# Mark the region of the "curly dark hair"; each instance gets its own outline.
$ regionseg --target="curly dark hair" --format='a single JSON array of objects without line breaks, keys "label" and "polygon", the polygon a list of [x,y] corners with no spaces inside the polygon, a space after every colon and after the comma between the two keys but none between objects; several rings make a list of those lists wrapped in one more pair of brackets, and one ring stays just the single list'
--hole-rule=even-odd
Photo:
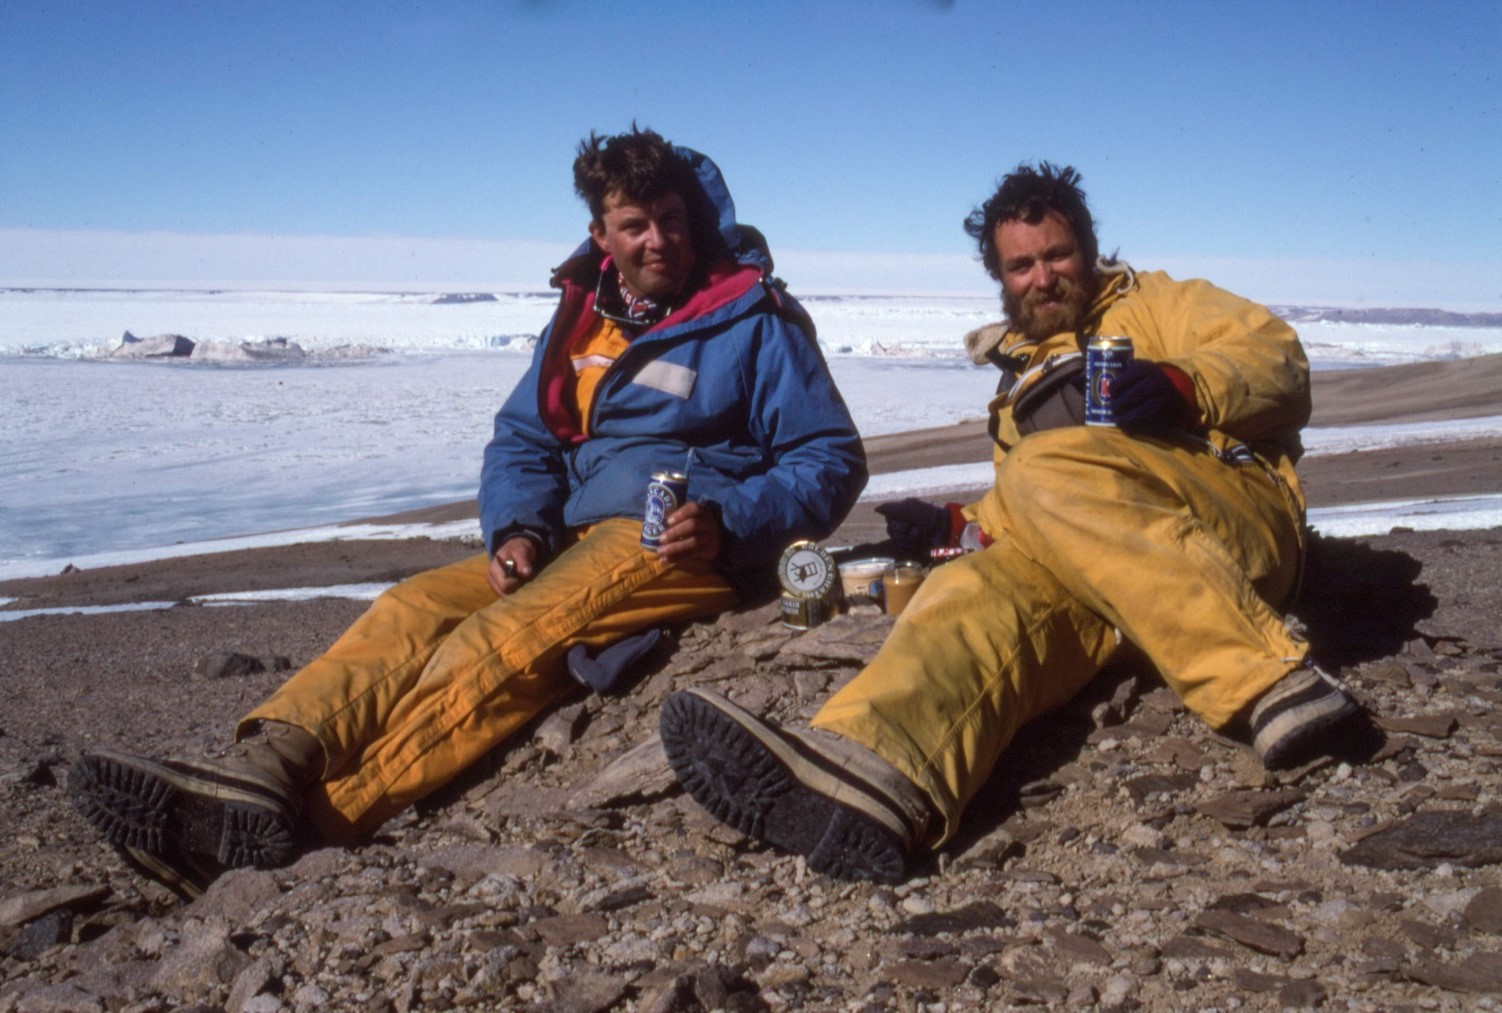
[{"label": "curly dark hair", "polygon": [[1004,222],[1018,220],[1031,224],[1038,223],[1049,210],[1058,213],[1068,221],[1087,265],[1093,268],[1099,252],[1093,219],[1086,202],[1084,190],[1079,186],[1081,176],[1072,166],[1058,167],[1043,160],[1035,166],[1023,163],[1003,178],[994,194],[983,204],[973,210],[963,223],[966,233],[978,242],[981,259],[989,274],[999,282],[1002,278],[995,238],[996,227]]},{"label": "curly dark hair", "polygon": [[639,129],[634,122],[630,132],[606,136],[593,132],[580,143],[573,168],[575,191],[588,207],[593,220],[598,224],[603,218],[607,196],[617,191],[636,202],[649,202],[673,191],[690,201],[696,191],[697,181],[693,168],[662,136],[649,129]]}]

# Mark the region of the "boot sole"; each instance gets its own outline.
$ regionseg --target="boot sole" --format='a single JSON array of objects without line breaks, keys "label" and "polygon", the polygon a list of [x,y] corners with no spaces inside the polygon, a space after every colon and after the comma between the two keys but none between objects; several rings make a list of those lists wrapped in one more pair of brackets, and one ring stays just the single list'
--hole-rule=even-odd
[{"label": "boot sole", "polygon": [[823,768],[817,760],[750,714],[722,699],[711,699],[691,690],[674,693],[665,704],[661,716],[661,741],[675,775],[694,800],[716,818],[747,835],[784,850],[804,855],[810,868],[836,878],[894,883],[901,881],[907,857],[901,836],[883,822],[883,804]]},{"label": "boot sole", "polygon": [[215,877],[211,872],[205,871],[186,856],[176,854],[170,858],[130,846],[116,845],[117,850],[128,864],[142,874],[164,885],[181,899],[190,902],[203,894]]},{"label": "boot sole", "polygon": [[[112,843],[123,848],[144,852],[170,864],[178,851],[209,856],[225,867],[271,867],[283,864],[296,853],[296,822],[290,806],[279,794],[251,780],[210,772],[170,761],[157,762],[123,754],[101,752],[84,756],[74,765],[69,777],[69,790],[79,811]],[[197,870],[187,867],[176,872],[191,882]]]}]

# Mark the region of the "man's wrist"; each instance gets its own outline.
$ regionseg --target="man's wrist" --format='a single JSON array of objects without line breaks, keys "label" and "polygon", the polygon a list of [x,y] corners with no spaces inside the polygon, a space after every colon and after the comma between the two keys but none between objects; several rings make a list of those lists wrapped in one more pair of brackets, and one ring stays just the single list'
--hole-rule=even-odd
[{"label": "man's wrist", "polygon": [[533,529],[518,525],[514,525],[494,532],[490,541],[490,555],[494,556],[506,542],[519,537],[524,538],[533,543],[536,554],[539,558],[546,556],[549,550],[548,542],[545,535]]}]

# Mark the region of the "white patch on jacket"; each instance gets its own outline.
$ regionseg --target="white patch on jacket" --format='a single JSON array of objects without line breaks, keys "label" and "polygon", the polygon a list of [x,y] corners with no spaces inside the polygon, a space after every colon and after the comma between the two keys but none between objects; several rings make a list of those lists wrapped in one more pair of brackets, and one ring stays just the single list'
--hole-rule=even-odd
[{"label": "white patch on jacket", "polygon": [[695,370],[676,364],[660,360],[655,360],[643,366],[634,376],[633,382],[686,400],[692,393],[696,380],[697,374]]}]

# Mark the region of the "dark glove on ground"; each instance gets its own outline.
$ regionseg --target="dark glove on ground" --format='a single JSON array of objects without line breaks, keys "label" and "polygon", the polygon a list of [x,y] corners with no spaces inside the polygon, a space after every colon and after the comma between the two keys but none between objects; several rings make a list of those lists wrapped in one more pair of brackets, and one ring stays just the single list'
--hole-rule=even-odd
[{"label": "dark glove on ground", "polygon": [[1116,425],[1126,432],[1154,432],[1184,425],[1189,421],[1193,405],[1184,391],[1164,366],[1146,360],[1132,360],[1125,365],[1111,381],[1110,400]]},{"label": "dark glove on ground", "polygon": [[951,515],[947,507],[914,498],[879,504],[875,511],[885,518],[889,537],[896,548],[903,551],[926,552],[931,548],[947,545],[951,537]]},{"label": "dark glove on ground", "polygon": [[661,639],[662,629],[650,628],[639,633],[628,636],[602,649],[591,659],[584,644],[577,644],[567,653],[567,667],[572,677],[602,696],[619,683],[632,667],[654,648]]}]

